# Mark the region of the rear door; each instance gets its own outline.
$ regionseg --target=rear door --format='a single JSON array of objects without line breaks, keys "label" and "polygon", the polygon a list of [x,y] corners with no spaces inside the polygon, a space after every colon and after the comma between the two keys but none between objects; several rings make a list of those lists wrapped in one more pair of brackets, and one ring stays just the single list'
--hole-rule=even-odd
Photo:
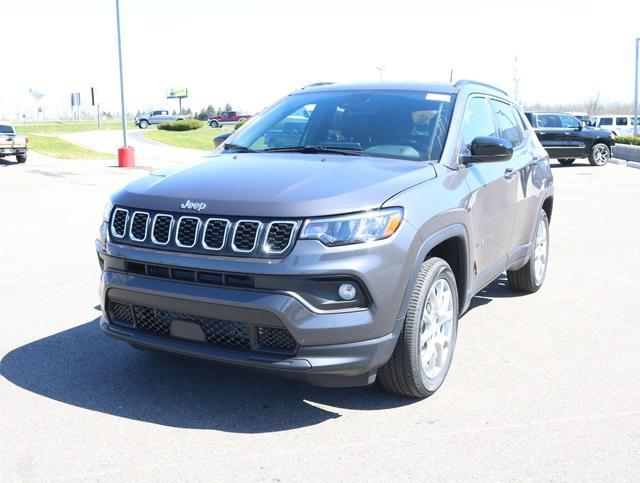
[{"label": "rear door", "polygon": [[585,156],[589,154],[589,149],[585,140],[580,122],[576,117],[565,114],[560,115],[561,124],[564,130],[565,145],[562,150],[566,152],[565,157],[569,158],[576,157]]},{"label": "rear door", "polygon": [[[517,183],[514,182],[514,172],[512,162],[499,162],[474,163],[461,166],[471,195],[468,209],[472,226],[470,241],[473,251],[473,264],[476,281],[475,287],[478,288],[486,284],[506,268],[508,250],[510,245],[516,210]],[[476,137],[485,136],[495,137],[499,135],[488,99],[483,96],[474,96],[467,100],[462,130],[460,152],[464,153],[469,151],[469,146]]]}]

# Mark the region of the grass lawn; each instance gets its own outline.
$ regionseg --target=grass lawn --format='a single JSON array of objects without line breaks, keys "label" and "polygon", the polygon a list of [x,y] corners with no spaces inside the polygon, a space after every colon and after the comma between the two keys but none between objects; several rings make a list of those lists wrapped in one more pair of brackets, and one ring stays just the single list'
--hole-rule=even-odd
[{"label": "grass lawn", "polygon": [[74,144],[55,136],[45,136],[34,134],[29,134],[29,149],[50,156],[62,159],[112,159],[116,157],[112,154],[98,152]]},{"label": "grass lawn", "polygon": [[232,130],[234,126],[226,126],[219,128],[213,128],[206,125],[203,127],[195,130],[187,131],[167,131],[155,129],[151,129],[145,132],[144,136],[152,140],[174,146],[209,151],[213,151],[213,138],[221,134]]},{"label": "grass lawn", "polygon": [[[14,124],[16,131],[29,137],[29,148],[37,152],[50,156],[63,159],[111,159],[115,158],[114,154],[97,152],[87,148],[82,147],[59,138],[58,135],[63,134],[84,131],[97,130],[97,121],[69,122],[62,122],[48,121],[46,122],[22,123]],[[118,122],[113,121],[102,123],[102,129],[108,130],[119,129],[122,125]],[[129,125],[133,127],[132,121]]]}]

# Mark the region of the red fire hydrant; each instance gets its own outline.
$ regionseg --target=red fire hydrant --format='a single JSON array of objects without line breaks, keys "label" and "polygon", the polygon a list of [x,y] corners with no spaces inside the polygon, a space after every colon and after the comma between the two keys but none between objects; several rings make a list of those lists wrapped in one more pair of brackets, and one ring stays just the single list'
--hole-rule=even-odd
[{"label": "red fire hydrant", "polygon": [[127,146],[118,148],[118,166],[124,168],[131,168],[135,167],[135,157],[134,148],[130,146]]}]

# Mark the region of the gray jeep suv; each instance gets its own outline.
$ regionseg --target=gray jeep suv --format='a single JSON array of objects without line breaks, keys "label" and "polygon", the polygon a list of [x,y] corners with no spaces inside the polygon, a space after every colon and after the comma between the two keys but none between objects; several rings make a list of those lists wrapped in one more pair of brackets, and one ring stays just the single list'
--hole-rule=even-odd
[{"label": "gray jeep suv", "polygon": [[437,390],[446,376],[455,347],[459,316],[469,307],[472,296],[506,270],[510,287],[532,293],[542,285],[547,267],[549,222],[553,203],[553,182],[547,155],[521,110],[499,89],[471,80],[454,84],[392,83],[312,86],[293,93],[271,106],[224,142],[213,159],[194,166],[148,175],[126,186],[108,201],[96,246],[101,267],[102,331],[137,348],[151,348],[264,370],[330,387],[372,384],[377,376],[386,389],[406,395],[425,398]]}]

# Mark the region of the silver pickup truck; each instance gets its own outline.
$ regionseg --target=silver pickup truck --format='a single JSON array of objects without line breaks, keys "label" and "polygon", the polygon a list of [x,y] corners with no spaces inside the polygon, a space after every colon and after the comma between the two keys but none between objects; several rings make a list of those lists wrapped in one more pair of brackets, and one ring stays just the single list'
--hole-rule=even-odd
[{"label": "silver pickup truck", "polygon": [[25,136],[16,134],[14,127],[8,124],[0,124],[0,158],[7,156],[15,156],[18,163],[23,163],[27,161],[28,138]]},{"label": "silver pickup truck", "polygon": [[142,129],[146,129],[149,125],[154,124],[160,124],[165,122],[181,120],[185,119],[185,115],[170,115],[167,110],[156,110],[148,113],[136,115],[134,121],[137,126]]}]

